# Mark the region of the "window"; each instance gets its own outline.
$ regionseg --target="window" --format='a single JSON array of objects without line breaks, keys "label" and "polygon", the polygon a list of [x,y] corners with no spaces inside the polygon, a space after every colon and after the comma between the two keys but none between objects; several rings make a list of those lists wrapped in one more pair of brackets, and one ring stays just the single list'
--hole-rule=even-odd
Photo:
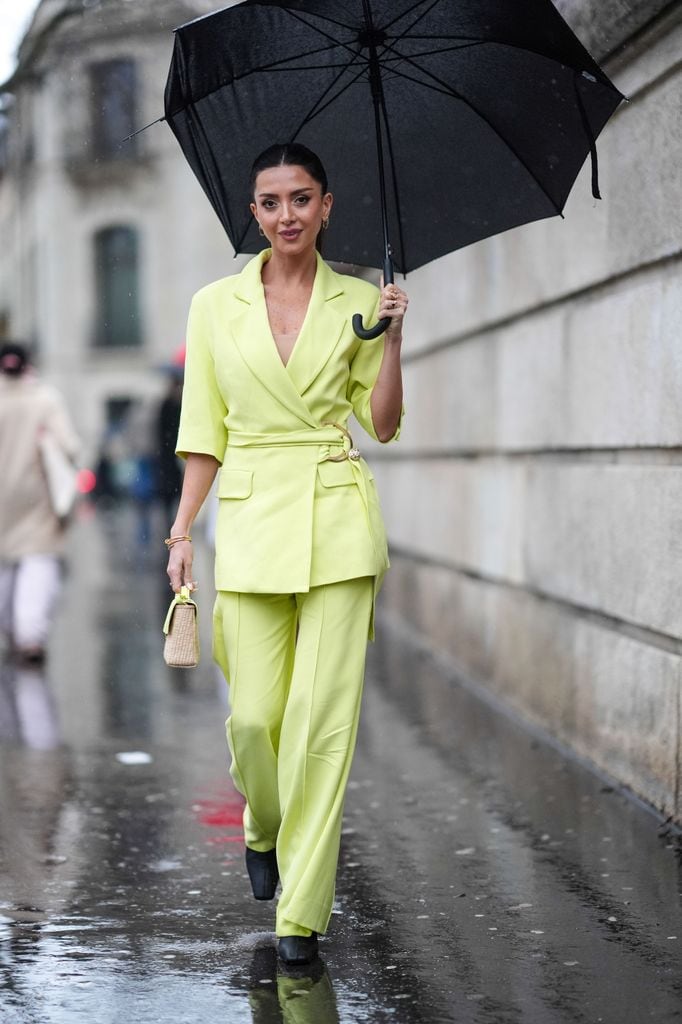
[{"label": "window", "polygon": [[99,347],[122,347],[139,346],[142,340],[140,327],[138,289],[138,235],[132,227],[116,226],[100,231],[95,237],[95,265],[97,316],[94,342]]},{"label": "window", "polygon": [[123,140],[136,130],[136,95],[137,91],[135,63],[129,59],[117,59],[91,65],[91,105],[93,156],[104,159],[124,159],[136,155],[136,138],[124,144]]}]

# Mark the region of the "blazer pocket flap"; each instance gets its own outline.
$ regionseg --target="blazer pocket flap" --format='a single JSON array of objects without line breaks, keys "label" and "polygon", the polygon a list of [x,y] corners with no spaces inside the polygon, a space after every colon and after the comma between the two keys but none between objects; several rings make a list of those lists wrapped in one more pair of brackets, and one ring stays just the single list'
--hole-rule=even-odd
[{"label": "blazer pocket flap", "polygon": [[218,497],[230,499],[244,499],[250,496],[252,492],[253,480],[253,472],[248,470],[228,469],[223,469],[220,473],[218,484]]},{"label": "blazer pocket flap", "polygon": [[350,462],[346,460],[342,462],[336,462],[326,461],[318,464],[318,473],[320,480],[325,487],[332,487],[353,484],[355,481],[354,474]]}]

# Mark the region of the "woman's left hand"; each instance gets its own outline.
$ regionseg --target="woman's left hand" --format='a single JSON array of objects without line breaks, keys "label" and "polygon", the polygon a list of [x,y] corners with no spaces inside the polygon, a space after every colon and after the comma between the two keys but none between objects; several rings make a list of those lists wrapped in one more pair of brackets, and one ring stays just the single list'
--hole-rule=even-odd
[{"label": "woman's left hand", "polygon": [[391,322],[385,333],[386,339],[397,341],[402,339],[402,327],[409,300],[406,294],[394,283],[384,286],[382,281],[381,295],[378,315],[380,319],[390,318]]}]

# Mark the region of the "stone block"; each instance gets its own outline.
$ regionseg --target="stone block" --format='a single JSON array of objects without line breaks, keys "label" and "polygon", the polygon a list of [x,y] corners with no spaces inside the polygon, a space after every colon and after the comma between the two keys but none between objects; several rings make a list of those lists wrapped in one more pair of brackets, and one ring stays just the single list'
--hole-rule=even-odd
[{"label": "stone block", "polygon": [[545,595],[677,637],[682,637],[682,572],[679,510],[682,506],[682,468],[670,466],[614,465],[544,459],[492,459],[469,460],[445,459],[382,462],[375,468],[390,541],[398,548],[434,562],[454,566],[490,579],[521,583]]},{"label": "stone block", "polygon": [[394,460],[378,463],[374,468],[390,540],[396,545],[433,560],[465,566],[480,574],[514,580],[523,579],[523,565],[525,468],[522,463],[506,463],[501,460],[456,460],[430,459],[415,461]]},{"label": "stone block", "polygon": [[669,466],[538,463],[529,468],[525,506],[524,581],[544,593],[677,638],[682,637],[682,537],[680,531],[680,509],[682,505],[682,468]]},{"label": "stone block", "polygon": [[532,723],[537,724],[666,814],[680,815],[682,809],[675,805],[678,786],[679,702],[682,697],[679,656],[638,641],[562,606],[517,588],[474,579],[457,572],[394,554],[379,605],[379,614],[389,616],[394,623],[407,622],[430,648],[446,657],[456,670],[505,702]]},{"label": "stone block", "polygon": [[503,451],[562,448],[566,445],[566,409],[571,392],[566,376],[566,341],[565,334],[566,312],[562,309],[553,309],[539,316],[518,322],[495,333],[496,361],[495,448]]},{"label": "stone block", "polygon": [[460,449],[480,450],[492,448],[495,442],[496,402],[495,386],[498,356],[494,335],[483,335],[470,341],[437,351],[422,359],[404,364],[404,376],[406,417],[398,448],[390,447],[385,451],[387,456],[398,454],[403,458],[405,449],[433,452]]},{"label": "stone block", "polygon": [[678,768],[677,753],[680,740],[677,710],[680,697],[680,660],[678,656],[585,622],[577,622],[574,629],[573,662],[575,705],[575,721],[571,738],[572,744],[579,753],[593,760],[597,750],[599,765],[630,788],[643,795],[657,808],[673,813]]},{"label": "stone block", "polygon": [[561,446],[574,447],[613,447],[618,448],[679,446],[682,441],[682,405],[679,398],[682,385],[682,355],[679,344],[679,326],[682,321],[682,276],[678,263],[664,269],[621,282],[613,288],[576,303],[566,311],[565,376],[565,422]]}]

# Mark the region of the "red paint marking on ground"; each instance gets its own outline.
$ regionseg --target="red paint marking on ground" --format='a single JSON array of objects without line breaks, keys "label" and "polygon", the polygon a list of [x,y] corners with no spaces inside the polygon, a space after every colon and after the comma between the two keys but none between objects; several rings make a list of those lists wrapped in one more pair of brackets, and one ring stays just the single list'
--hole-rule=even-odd
[{"label": "red paint marking on ground", "polygon": [[195,813],[202,824],[213,827],[226,827],[233,826],[241,828],[242,824],[244,804],[240,797],[238,803],[235,799],[226,801],[204,800],[195,801]]}]

